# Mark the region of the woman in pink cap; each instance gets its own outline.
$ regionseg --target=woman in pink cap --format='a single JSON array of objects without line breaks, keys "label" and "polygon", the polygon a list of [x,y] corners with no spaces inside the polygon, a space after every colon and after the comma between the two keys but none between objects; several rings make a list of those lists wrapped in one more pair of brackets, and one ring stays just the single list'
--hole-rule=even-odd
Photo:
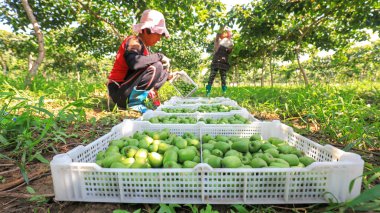
[{"label": "woman in pink cap", "polygon": [[108,77],[108,89],[109,95],[115,104],[119,107],[124,109],[128,107],[143,113],[147,110],[144,102],[148,95],[152,98],[157,99],[152,103],[159,105],[158,95],[157,91],[167,80],[169,76],[168,70],[170,65],[167,57],[161,53],[150,54],[146,47],[153,46],[160,40],[162,36],[169,38],[169,33],[166,28],[165,21],[163,14],[155,10],[145,10],[142,14],[140,23],[133,25],[133,29],[138,35],[129,36],[123,41],[118,50],[113,67]]},{"label": "woman in pink cap", "polygon": [[221,29],[220,33],[218,33],[214,41],[214,53],[211,65],[211,70],[208,82],[208,84],[206,87],[206,96],[210,96],[212,85],[217,73],[219,72],[221,77],[222,90],[223,94],[225,93],[227,89],[226,80],[227,72],[230,66],[228,62],[228,57],[231,52],[233,47],[233,43],[231,39],[232,35],[231,31],[229,28],[225,27]]}]

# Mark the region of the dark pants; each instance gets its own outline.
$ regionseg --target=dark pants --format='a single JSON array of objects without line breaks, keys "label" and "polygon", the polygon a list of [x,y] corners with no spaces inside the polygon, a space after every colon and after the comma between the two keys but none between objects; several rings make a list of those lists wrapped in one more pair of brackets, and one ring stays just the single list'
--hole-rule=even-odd
[{"label": "dark pants", "polygon": [[212,68],[210,74],[209,78],[208,85],[212,85],[217,73],[219,72],[217,71],[219,71],[221,78],[221,82],[222,86],[226,86],[226,82],[227,70],[224,69]]},{"label": "dark pants", "polygon": [[119,107],[126,108],[127,102],[132,91],[135,86],[137,90],[149,90],[153,88],[157,90],[162,87],[167,80],[168,76],[168,71],[164,70],[161,62],[156,62],[150,66],[146,69],[137,71],[129,76],[124,83],[120,82],[118,86],[116,83],[109,83],[108,86],[109,95],[115,104]]}]

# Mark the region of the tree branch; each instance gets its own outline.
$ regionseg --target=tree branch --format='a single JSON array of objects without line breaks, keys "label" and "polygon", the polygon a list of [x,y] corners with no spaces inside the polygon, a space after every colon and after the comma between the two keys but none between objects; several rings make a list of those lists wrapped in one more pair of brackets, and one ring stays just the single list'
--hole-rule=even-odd
[{"label": "tree branch", "polygon": [[113,23],[106,19],[102,17],[97,13],[93,11],[90,7],[86,5],[80,0],[76,0],[81,6],[84,10],[90,13],[91,15],[100,20],[103,22],[104,22],[110,26],[113,32],[118,38],[121,42],[122,41],[124,40],[124,36],[122,36],[118,30],[116,28]]}]

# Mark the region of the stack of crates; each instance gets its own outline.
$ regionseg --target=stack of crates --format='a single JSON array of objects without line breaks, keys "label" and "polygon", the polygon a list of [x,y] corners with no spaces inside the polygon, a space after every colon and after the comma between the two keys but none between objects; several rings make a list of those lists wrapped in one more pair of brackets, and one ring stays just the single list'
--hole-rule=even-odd
[{"label": "stack of crates", "polygon": [[[359,195],[364,162],[359,155],[341,150],[329,145],[321,145],[294,132],[292,128],[278,121],[259,121],[244,108],[240,107],[235,101],[225,97],[210,98],[196,97],[190,98],[174,97],[167,101],[155,111],[149,111],[137,120],[125,120],[116,126],[107,134],[85,146],[78,146],[67,153],[56,155],[51,163],[51,167],[55,193],[57,201],[77,201],[100,202],[135,203],[217,204],[282,204],[344,202]],[[154,168],[140,169],[102,168],[94,162],[98,151],[106,150],[112,140],[131,135],[138,131],[158,131],[166,128],[180,136],[185,133],[191,133],[200,138],[206,134],[214,136],[219,135],[247,138],[254,134],[260,134],[265,140],[271,137],[278,137],[317,161],[306,167],[302,168],[213,168],[203,161],[193,168]],[[192,124],[181,123],[177,124],[152,123],[148,121],[155,116],[171,116],[195,118],[197,122]],[[251,122],[244,124],[208,124],[203,121],[208,118],[216,119],[237,115],[243,116]],[[224,110],[220,112],[204,112],[203,109],[215,109],[217,105],[227,106],[232,111]],[[356,182],[350,182],[356,178]]]}]

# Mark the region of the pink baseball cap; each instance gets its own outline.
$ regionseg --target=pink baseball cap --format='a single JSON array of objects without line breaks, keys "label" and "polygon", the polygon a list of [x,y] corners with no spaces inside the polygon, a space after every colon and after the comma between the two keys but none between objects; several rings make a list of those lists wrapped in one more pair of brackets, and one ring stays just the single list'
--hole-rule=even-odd
[{"label": "pink baseball cap", "polygon": [[160,11],[152,10],[148,9],[150,10],[145,10],[142,14],[140,21],[140,23],[133,25],[133,31],[137,33],[142,33],[142,29],[146,29],[146,28],[150,29],[152,33],[164,34],[168,39],[170,36],[165,24],[165,20],[163,15]]}]

